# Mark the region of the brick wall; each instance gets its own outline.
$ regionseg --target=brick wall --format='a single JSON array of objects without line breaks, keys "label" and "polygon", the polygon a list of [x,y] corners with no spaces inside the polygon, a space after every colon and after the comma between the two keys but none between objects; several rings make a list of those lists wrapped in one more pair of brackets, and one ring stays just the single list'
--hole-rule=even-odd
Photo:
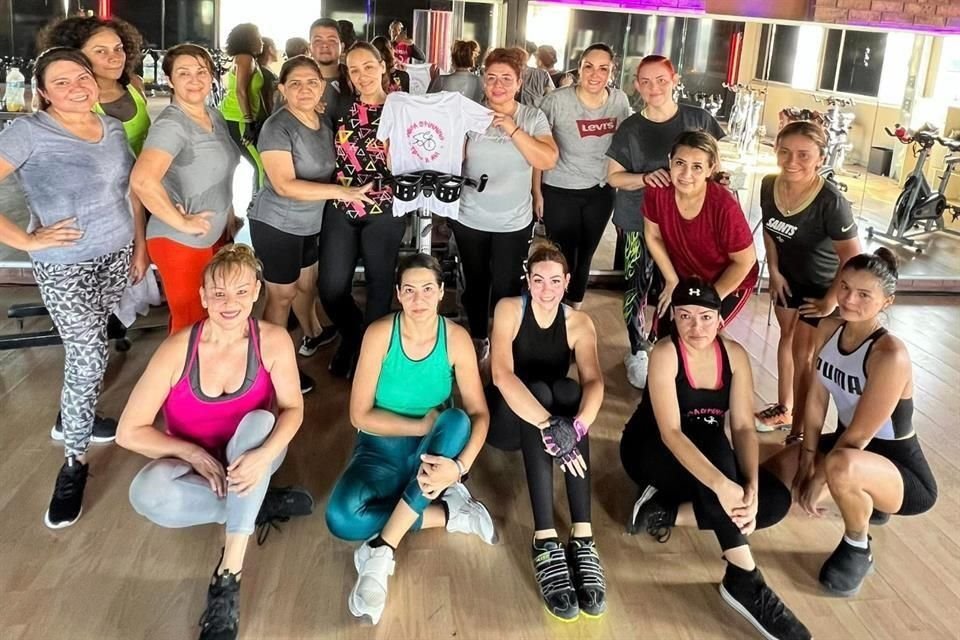
[{"label": "brick wall", "polygon": [[846,24],[915,28],[936,29],[947,31],[960,32],[960,2],[952,0],[811,0],[814,7],[814,19],[819,22]]}]

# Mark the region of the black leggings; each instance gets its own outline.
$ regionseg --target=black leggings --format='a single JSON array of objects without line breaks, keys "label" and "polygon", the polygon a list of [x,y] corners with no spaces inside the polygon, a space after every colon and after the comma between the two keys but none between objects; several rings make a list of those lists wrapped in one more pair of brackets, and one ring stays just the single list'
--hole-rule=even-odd
[{"label": "black leggings", "polygon": [[583,302],[593,257],[612,214],[614,189],[608,185],[597,186],[586,189],[565,189],[544,184],[542,190],[544,205],[544,220],[549,238],[558,244],[567,260],[572,276],[566,298],[573,303]]},{"label": "black leggings", "polygon": [[[342,335],[346,345],[355,349],[359,348],[365,326],[388,313],[392,307],[394,278],[398,255],[406,224],[405,218],[382,214],[353,218],[328,205],[325,212],[319,240],[319,255],[318,290],[323,307]],[[365,314],[361,311],[352,295],[353,278],[359,257],[363,259],[366,296]]]},{"label": "black leggings", "polygon": [[[724,511],[715,493],[708,487],[702,484],[680,463],[662,441],[656,424],[635,424],[629,424],[622,438],[620,450],[622,463],[628,475],[641,487],[651,485],[657,488],[657,499],[665,506],[675,506],[692,501],[698,527],[703,530],[713,530],[723,551],[747,544],[747,539]],[[738,468],[736,456],[721,426],[694,425],[683,428],[683,432],[714,466],[728,478],[742,485],[743,478]],[[774,525],[785,517],[791,505],[790,490],[771,473],[760,467],[758,474],[758,508],[755,528],[760,529]],[[638,421],[639,410],[630,421]]]},{"label": "black leggings", "polygon": [[488,232],[476,230],[455,221],[451,221],[464,276],[463,304],[467,317],[471,335],[475,339],[486,339],[489,334],[489,319],[498,301],[502,298],[520,296],[523,280],[523,262],[526,256],[531,235],[530,226],[515,232]]},{"label": "black leggings", "polygon": [[[528,487],[534,519],[535,531],[554,529],[553,482],[555,461],[544,449],[540,430],[519,417],[511,410],[497,388],[492,385],[485,390],[492,417],[486,442],[496,448],[509,451],[518,449],[522,451]],[[578,383],[567,377],[551,383],[533,382],[526,386],[543,407],[553,415],[573,417],[580,408],[581,389]],[[577,447],[588,467],[584,479],[564,472],[571,519],[573,523],[591,521],[590,497],[589,434],[583,437]]]}]

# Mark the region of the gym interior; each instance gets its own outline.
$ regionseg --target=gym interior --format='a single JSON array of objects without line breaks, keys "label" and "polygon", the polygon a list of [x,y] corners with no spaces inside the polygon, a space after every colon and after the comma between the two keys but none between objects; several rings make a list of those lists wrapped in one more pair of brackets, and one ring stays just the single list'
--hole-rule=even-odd
[{"label": "gym interior", "polygon": [[[455,39],[477,40],[483,53],[501,46],[550,45],[557,53],[556,70],[574,75],[584,49],[603,41],[617,53],[612,83],[626,93],[635,112],[644,106],[634,84],[638,62],[650,53],[669,57],[681,77],[675,100],[707,109],[724,127],[720,159],[754,236],[761,276],[755,294],[727,333],[749,353],[757,407],[777,400],[778,328],[768,287],[760,195],[762,177],[777,172],[776,135],[791,120],[816,120],[828,134],[823,177],[836,185],[852,207],[864,252],[888,246],[900,260],[896,305],[885,311],[882,323],[909,348],[914,374],[915,426],[939,485],[938,505],[920,518],[897,518],[870,533],[883,552],[874,574],[854,599],[831,598],[817,589],[817,569],[844,525],[832,503],[823,518],[811,518],[794,508],[784,521],[749,538],[766,577],[818,639],[877,638],[954,639],[960,626],[960,282],[960,124],[960,6],[949,2],[858,0],[328,0],[0,0],[0,129],[33,109],[29,74],[41,27],[70,15],[116,16],[134,25],[144,37],[142,74],[151,117],[170,103],[169,85],[161,70],[163,50],[190,41],[220,51],[232,26],[251,21],[278,44],[307,33],[318,16],[350,21],[361,40],[384,34],[398,20],[441,72],[451,71],[449,50]],[[606,393],[593,437],[593,529],[606,565],[608,611],[603,618],[565,625],[544,613],[529,567],[530,510],[520,455],[485,447],[470,475],[472,493],[487,506],[501,534],[493,549],[472,538],[449,542],[434,530],[412,536],[399,552],[389,608],[376,628],[355,622],[345,605],[355,574],[349,545],[330,535],[321,512],[351,454],[355,431],[349,416],[350,383],[327,374],[328,350],[299,363],[317,382],[317,391],[304,397],[304,422],[274,482],[307,487],[316,498],[316,514],[287,525],[251,553],[244,574],[242,638],[644,638],[759,638],[717,598],[718,550],[709,531],[676,530],[668,544],[624,533],[635,493],[617,454],[621,432],[642,396],[625,378],[622,357],[628,343],[620,307],[624,282],[621,241],[611,222],[594,257],[584,309],[594,320]],[[0,600],[0,637],[14,639],[175,639],[195,636],[211,558],[222,545],[213,527],[161,530],[133,513],[126,492],[144,460],[114,445],[90,450],[96,467],[83,520],[67,531],[47,530],[39,517],[49,496],[49,471],[63,453],[47,434],[57,417],[64,353],[39,296],[29,255],[0,243]],[[167,309],[159,299],[126,327],[110,326],[111,354],[97,410],[118,417],[142,371],[166,335]],[[445,250],[449,234],[442,218],[411,215],[402,252]],[[15,177],[0,182],[0,213],[25,227],[31,211]],[[251,168],[241,161],[232,184],[238,213],[251,198]],[[760,433],[760,457],[772,456],[782,445],[783,433]],[[458,277],[452,275],[443,311],[456,317]],[[355,293],[364,298],[363,267],[355,277]],[[563,482],[557,482],[555,504],[565,504]],[[444,267],[456,269],[455,256],[444,253]]]}]

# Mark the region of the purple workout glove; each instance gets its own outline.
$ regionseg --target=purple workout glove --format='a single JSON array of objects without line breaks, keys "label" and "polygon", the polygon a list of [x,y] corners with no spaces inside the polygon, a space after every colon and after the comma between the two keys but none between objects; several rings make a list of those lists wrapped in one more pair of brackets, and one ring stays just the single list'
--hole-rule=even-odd
[{"label": "purple workout glove", "polygon": [[567,462],[576,457],[576,446],[589,429],[579,418],[573,419],[562,416],[550,416],[548,426],[541,431],[541,435],[545,450],[561,464]]}]

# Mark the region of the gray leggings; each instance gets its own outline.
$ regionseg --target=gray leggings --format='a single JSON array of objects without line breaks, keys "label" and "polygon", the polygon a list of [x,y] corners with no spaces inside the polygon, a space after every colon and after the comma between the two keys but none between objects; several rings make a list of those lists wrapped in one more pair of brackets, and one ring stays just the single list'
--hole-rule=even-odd
[{"label": "gray leggings", "polygon": [[94,423],[94,410],[101,388],[108,361],[107,321],[128,284],[132,244],[120,250],[82,263],[65,264],[33,262],[33,272],[43,301],[63,343],[65,355],[63,383],[60,402],[64,439],[65,454],[70,457],[85,454],[89,444]]},{"label": "gray leggings", "polygon": [[[241,497],[229,491],[225,498],[219,498],[211,489],[207,480],[195,472],[189,463],[176,458],[163,458],[148,463],[132,481],[129,492],[130,503],[138,513],[160,526],[171,528],[180,528],[212,523],[225,524],[227,534],[253,534],[255,522],[268,488],[270,477],[279,467],[285,456],[286,450],[273,461],[270,472],[246,495]],[[274,429],[275,415],[263,410],[255,410],[244,417],[226,447],[227,463],[231,463],[244,453],[260,447]]]}]

